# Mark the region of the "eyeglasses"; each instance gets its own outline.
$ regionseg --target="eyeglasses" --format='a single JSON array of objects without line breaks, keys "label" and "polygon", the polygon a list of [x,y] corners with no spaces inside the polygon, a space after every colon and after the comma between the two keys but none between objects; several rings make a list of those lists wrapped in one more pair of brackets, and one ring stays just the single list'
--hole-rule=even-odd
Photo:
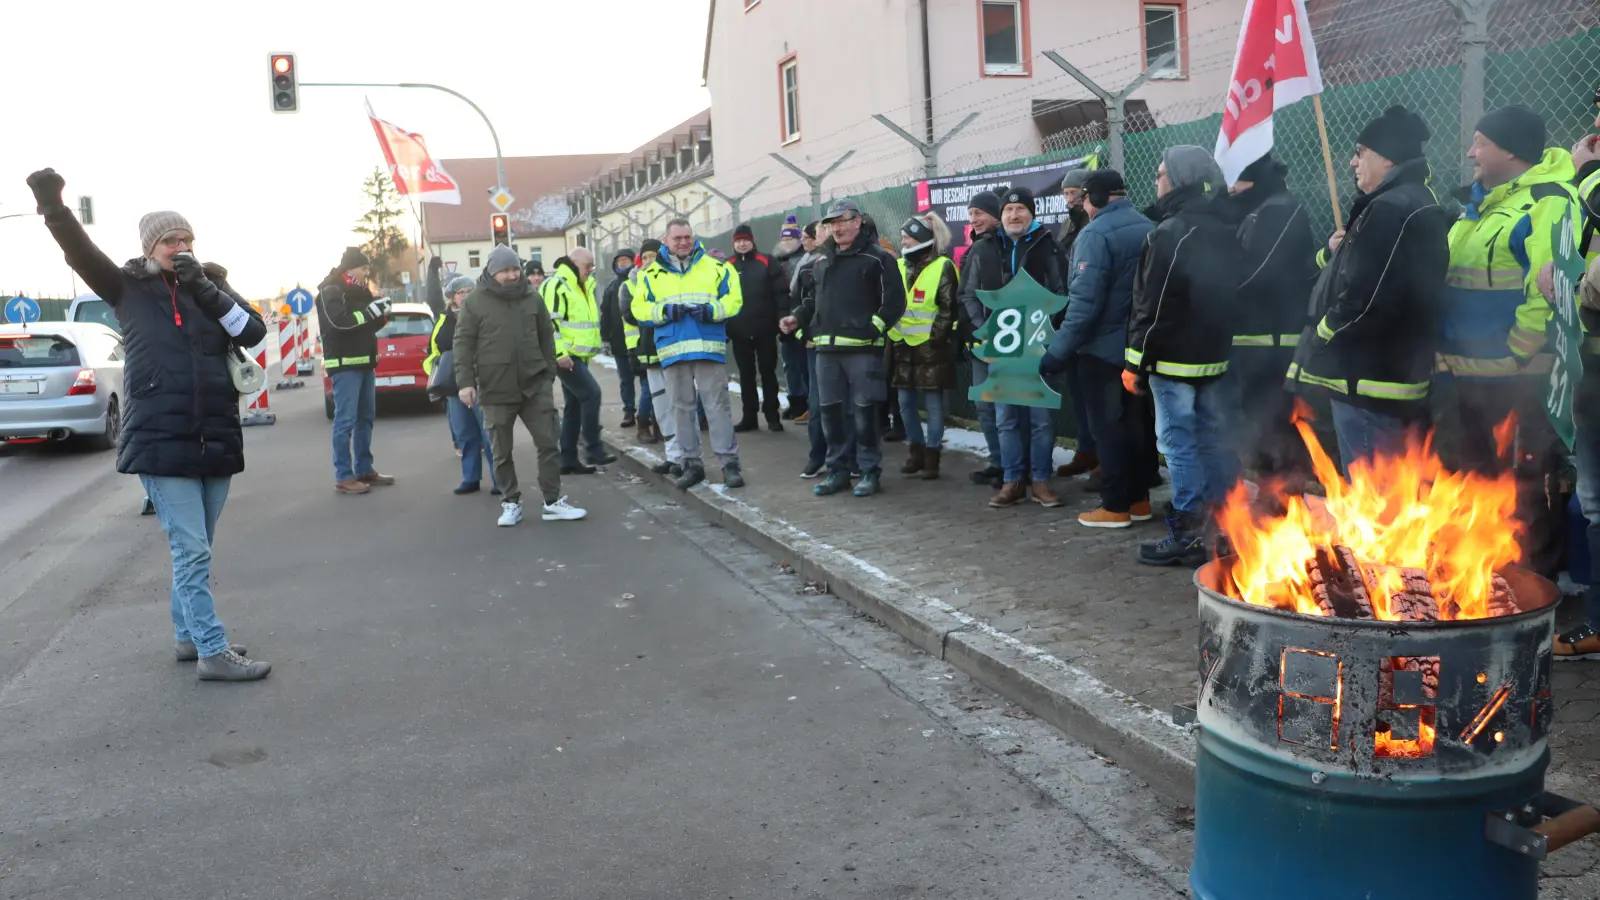
[{"label": "eyeglasses", "polygon": [[192,247],[194,243],[194,237],[170,236],[162,239],[160,242],[164,247],[174,250],[184,247]]}]

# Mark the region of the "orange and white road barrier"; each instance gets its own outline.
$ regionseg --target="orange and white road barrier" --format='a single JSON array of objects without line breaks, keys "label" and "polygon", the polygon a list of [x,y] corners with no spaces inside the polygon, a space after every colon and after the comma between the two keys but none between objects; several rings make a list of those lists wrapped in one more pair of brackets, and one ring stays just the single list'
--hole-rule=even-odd
[{"label": "orange and white road barrier", "polygon": [[[269,378],[256,393],[241,397],[241,426],[274,425],[277,417],[270,411]],[[267,364],[267,343],[265,339],[259,344],[248,352],[265,371]]]}]

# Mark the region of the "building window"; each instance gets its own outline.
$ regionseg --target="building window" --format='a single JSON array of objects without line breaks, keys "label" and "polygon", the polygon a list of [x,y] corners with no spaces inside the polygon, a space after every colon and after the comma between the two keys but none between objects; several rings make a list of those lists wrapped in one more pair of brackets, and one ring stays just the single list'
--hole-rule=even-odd
[{"label": "building window", "polygon": [[1148,68],[1165,54],[1172,54],[1172,59],[1153,72],[1152,77],[1171,79],[1184,77],[1183,8],[1179,5],[1146,3],[1143,8],[1144,65]]},{"label": "building window", "polygon": [[783,142],[787,143],[799,140],[801,129],[799,107],[798,62],[796,57],[792,54],[779,63],[780,75],[780,95],[781,137]]},{"label": "building window", "polygon": [[1026,44],[1027,27],[1024,0],[981,0],[980,9],[983,74],[988,75],[1028,75]]},{"label": "building window", "polygon": [[480,267],[480,250],[468,250],[468,256],[467,263],[469,268],[476,269]]},{"label": "building window", "polygon": [[530,249],[529,262],[542,264],[542,248],[538,246],[535,246]]}]

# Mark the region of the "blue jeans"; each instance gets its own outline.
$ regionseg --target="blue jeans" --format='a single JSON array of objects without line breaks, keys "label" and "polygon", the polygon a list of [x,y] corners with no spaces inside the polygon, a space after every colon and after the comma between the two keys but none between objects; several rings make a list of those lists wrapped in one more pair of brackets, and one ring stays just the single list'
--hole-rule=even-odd
[{"label": "blue jeans", "polygon": [[1178,512],[1199,514],[1205,505],[1220,503],[1231,485],[1232,456],[1225,441],[1226,390],[1219,380],[1191,382],[1152,374],[1148,380],[1155,403],[1156,432],[1158,449],[1166,457],[1173,489],[1173,506]]},{"label": "blue jeans", "polygon": [[614,359],[619,383],[619,391],[625,415],[634,415],[636,407],[636,391],[630,358],[625,350],[614,355]]},{"label": "blue jeans", "polygon": [[1332,420],[1337,439],[1341,468],[1347,478],[1349,465],[1359,459],[1367,459],[1380,452],[1388,454],[1398,453],[1404,450],[1407,437],[1414,426],[1405,419],[1377,412],[1358,406],[1336,400],[1331,402]]},{"label": "blue jeans", "polygon": [[[988,464],[990,468],[1001,468],[1001,448],[995,404],[978,400],[976,404],[980,428],[984,436],[988,452]],[[987,362],[973,357],[971,363],[971,380],[974,385],[979,385],[987,380],[989,368]]]},{"label": "blue jeans", "polygon": [[[808,377],[808,408],[811,412],[807,425],[810,446],[808,458],[808,466],[820,467],[826,464],[828,453],[820,400],[817,395],[817,351],[813,348],[807,348],[806,353],[809,372]],[[843,425],[846,437],[846,447],[842,458],[845,466],[854,472],[856,464],[855,418],[851,415],[844,417]]]},{"label": "blue jeans", "polygon": [[787,391],[792,407],[796,400],[807,401],[810,381],[810,364],[807,351],[802,340],[780,340],[779,345],[780,356],[784,369]]},{"label": "blue jeans", "polygon": [[1021,482],[1029,474],[1035,482],[1047,482],[1053,475],[1054,428],[1049,409],[996,403],[995,412],[1001,451],[1001,464],[1005,471],[1004,482]]},{"label": "blue jeans", "polygon": [[455,395],[447,398],[448,417],[456,445],[460,449],[463,484],[480,485],[486,462],[494,488],[499,488],[493,474],[493,459],[487,431],[484,425],[481,407],[475,406],[469,409]]},{"label": "blue jeans", "polygon": [[590,459],[599,459],[605,456],[600,434],[601,389],[589,369],[588,362],[574,358],[572,371],[557,371],[562,386],[564,401],[560,435],[560,462],[563,467],[579,465],[578,446],[581,432],[585,452]]},{"label": "blue jeans", "polygon": [[209,582],[216,527],[228,495],[231,479],[227,477],[191,478],[141,475],[140,479],[168,537],[173,570],[171,594],[171,614],[176,642],[193,642],[202,658],[221,654],[228,646],[224,627],[217,617]]},{"label": "blue jeans", "polygon": [[653,419],[655,414],[652,394],[644,367],[639,366],[635,374],[638,380],[637,403],[637,413],[640,418]]},{"label": "blue jeans", "polygon": [[371,448],[376,411],[375,377],[373,368],[334,372],[330,377],[335,408],[332,430],[332,453],[335,482],[342,482],[375,472]]},{"label": "blue jeans", "polygon": [[[944,396],[941,390],[900,389],[898,393],[899,405],[909,444],[925,446],[929,450],[941,451],[944,428]],[[926,410],[928,417],[926,433],[919,412],[919,405]]]}]

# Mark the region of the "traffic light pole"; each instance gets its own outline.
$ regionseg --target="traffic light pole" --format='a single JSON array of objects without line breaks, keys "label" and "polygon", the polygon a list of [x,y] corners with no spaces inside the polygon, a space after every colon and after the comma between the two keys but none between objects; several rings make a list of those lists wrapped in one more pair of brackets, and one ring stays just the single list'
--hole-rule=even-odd
[{"label": "traffic light pole", "polygon": [[426,83],[322,83],[301,81],[299,87],[352,87],[369,88],[376,87],[438,90],[454,96],[467,104],[483,119],[491,134],[495,148],[498,187],[502,190],[506,190],[506,183],[502,153],[497,133],[491,121],[481,108],[463,94],[442,85]]}]

